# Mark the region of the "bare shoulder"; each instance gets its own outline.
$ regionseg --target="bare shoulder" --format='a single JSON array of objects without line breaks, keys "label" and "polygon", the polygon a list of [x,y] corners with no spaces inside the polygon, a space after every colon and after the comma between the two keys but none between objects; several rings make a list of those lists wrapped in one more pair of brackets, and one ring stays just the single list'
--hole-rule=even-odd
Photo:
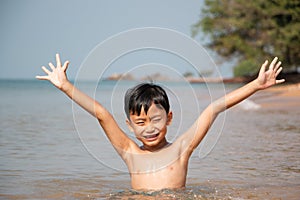
[{"label": "bare shoulder", "polygon": [[178,137],[174,143],[175,147],[181,152],[181,154],[189,157],[194,149],[192,145],[192,144],[195,139],[197,131],[198,126],[196,121],[192,126]]}]

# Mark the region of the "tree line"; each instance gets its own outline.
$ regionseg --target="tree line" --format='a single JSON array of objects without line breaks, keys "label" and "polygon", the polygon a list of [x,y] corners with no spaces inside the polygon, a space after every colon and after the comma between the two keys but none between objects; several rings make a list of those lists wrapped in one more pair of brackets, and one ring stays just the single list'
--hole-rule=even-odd
[{"label": "tree line", "polygon": [[300,64],[300,0],[205,0],[205,5],[202,9],[202,15],[199,20],[192,27],[192,36],[195,37],[201,32],[210,37],[209,41],[206,45],[213,50],[224,59],[233,59],[237,60],[234,70],[234,76],[252,76],[256,74],[261,64],[265,60],[278,56],[282,62],[285,70],[296,71]]}]

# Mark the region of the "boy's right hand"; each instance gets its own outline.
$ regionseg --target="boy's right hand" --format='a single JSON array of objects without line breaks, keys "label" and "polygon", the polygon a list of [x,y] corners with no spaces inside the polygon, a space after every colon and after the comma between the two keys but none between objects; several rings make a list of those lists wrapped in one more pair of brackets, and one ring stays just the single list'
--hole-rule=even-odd
[{"label": "boy's right hand", "polygon": [[62,67],[62,65],[60,59],[59,54],[56,54],[56,68],[50,61],[49,65],[52,71],[48,70],[45,66],[42,66],[43,71],[48,75],[44,76],[36,76],[37,79],[42,80],[47,80],[49,81],[55,86],[62,91],[64,84],[68,83],[68,80],[66,75],[66,71],[68,67],[69,63],[69,61],[66,61]]}]

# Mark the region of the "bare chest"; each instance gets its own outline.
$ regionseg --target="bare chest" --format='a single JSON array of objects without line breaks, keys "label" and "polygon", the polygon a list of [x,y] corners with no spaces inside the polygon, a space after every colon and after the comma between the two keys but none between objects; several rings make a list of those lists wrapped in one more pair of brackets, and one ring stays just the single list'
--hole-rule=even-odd
[{"label": "bare chest", "polygon": [[137,189],[153,189],[174,188],[180,188],[185,186],[187,170],[187,167],[178,161],[165,166],[160,166],[160,168],[155,170],[144,171],[142,170],[138,170],[130,172],[132,188]]}]

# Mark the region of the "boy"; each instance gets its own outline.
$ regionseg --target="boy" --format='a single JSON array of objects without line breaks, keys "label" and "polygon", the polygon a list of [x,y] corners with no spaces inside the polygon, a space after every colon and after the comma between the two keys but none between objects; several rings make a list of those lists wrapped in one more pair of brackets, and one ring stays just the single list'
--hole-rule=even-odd
[{"label": "boy", "polygon": [[167,132],[167,126],[171,124],[172,118],[172,113],[169,108],[169,104],[167,96],[164,90],[159,86],[151,84],[141,84],[127,91],[125,98],[125,111],[127,115],[127,124],[129,128],[143,144],[141,148],[122,131],[112,116],[102,105],[83,93],[72,85],[67,78],[66,73],[69,63],[67,60],[62,66],[58,53],[56,56],[56,67],[49,62],[50,70],[43,66],[42,69],[48,75],[44,76],[37,76],[36,78],[42,80],[47,80],[63,92],[84,109],[98,119],[101,126],[112,144],[127,166],[131,177],[131,184],[133,189],[157,190],[167,188],[178,188],[185,187],[188,164],[189,159],[193,151],[199,144],[208,131],[218,114],[240,102],[256,92],[257,91],[285,81],[284,79],[276,80],[276,78],[282,69],[280,61],[276,58],[271,62],[267,71],[266,70],[269,61],[265,61],[261,67],[258,77],[253,81],[213,102],[203,111],[193,125],[172,144],[168,143],[165,137]]}]

